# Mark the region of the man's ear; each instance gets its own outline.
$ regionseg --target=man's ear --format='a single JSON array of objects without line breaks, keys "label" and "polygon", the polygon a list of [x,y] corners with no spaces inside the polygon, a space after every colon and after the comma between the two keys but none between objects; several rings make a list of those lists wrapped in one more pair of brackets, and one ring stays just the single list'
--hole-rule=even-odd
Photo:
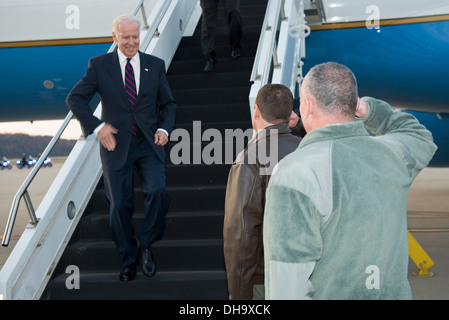
[{"label": "man's ear", "polygon": [[260,113],[260,109],[257,103],[256,105],[255,103],[254,108],[253,115],[255,119],[256,119],[260,118],[261,114]]},{"label": "man's ear", "polygon": [[306,96],[301,98],[300,111],[301,118],[304,129],[308,132],[312,130],[314,119],[315,106],[315,102],[310,96]]},{"label": "man's ear", "polygon": [[308,96],[307,96],[302,99],[300,108],[301,118],[309,118],[313,113],[313,107],[314,101]]}]

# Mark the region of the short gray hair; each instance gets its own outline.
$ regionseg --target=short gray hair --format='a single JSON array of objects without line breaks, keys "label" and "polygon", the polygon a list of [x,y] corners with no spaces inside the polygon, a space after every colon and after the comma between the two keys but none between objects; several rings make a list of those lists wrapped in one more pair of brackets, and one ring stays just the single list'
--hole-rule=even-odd
[{"label": "short gray hair", "polygon": [[354,116],[357,105],[358,95],[357,82],[355,77],[351,70],[345,66],[334,62],[329,62],[314,66],[308,73],[306,76],[305,83],[306,90],[317,100],[318,106],[320,109],[329,113],[334,113],[351,116]]},{"label": "short gray hair", "polygon": [[118,26],[123,23],[136,23],[140,30],[140,22],[135,16],[128,14],[124,14],[115,18],[112,23],[112,32],[117,35],[118,30]]}]

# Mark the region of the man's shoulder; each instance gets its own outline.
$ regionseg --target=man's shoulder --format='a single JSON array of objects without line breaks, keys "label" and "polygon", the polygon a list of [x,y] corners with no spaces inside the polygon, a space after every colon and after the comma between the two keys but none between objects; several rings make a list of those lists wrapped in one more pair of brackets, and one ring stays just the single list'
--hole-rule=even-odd
[{"label": "man's shoulder", "polygon": [[160,64],[164,63],[164,60],[160,58],[153,55],[141,52],[140,51],[140,56],[141,60],[150,62],[151,63],[156,63]]},{"label": "man's shoulder", "polygon": [[279,135],[279,139],[280,143],[287,144],[292,144],[297,146],[301,142],[302,138],[289,132],[284,134]]},{"label": "man's shoulder", "polygon": [[110,53],[106,53],[95,56],[91,58],[90,57],[90,62],[95,63],[100,63],[106,61],[108,61],[113,58],[114,54],[114,52],[108,52]]},{"label": "man's shoulder", "polygon": [[331,144],[328,140],[323,142],[319,142],[305,147],[299,147],[284,157],[278,166],[278,170],[285,173],[288,179],[294,175],[298,177],[304,176],[306,172],[311,172],[315,175],[313,172],[320,171],[322,167],[326,168],[329,167],[332,161],[332,158],[330,154],[331,150]]},{"label": "man's shoulder", "polygon": [[[288,131],[277,133],[279,134],[271,134],[265,137],[259,141],[259,144],[262,144],[262,148],[264,145],[268,149],[273,150],[277,150],[278,156],[282,158],[289,154],[297,149],[302,139],[302,138],[291,133],[289,128]],[[271,149],[274,147],[276,149]]]}]

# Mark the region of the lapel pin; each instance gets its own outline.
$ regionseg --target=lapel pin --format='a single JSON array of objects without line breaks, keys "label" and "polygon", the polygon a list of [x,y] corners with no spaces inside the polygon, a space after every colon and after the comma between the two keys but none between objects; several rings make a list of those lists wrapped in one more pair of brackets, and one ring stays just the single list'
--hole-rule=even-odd
[{"label": "lapel pin", "polygon": [[149,69],[145,68],[145,71],[148,72],[148,70]]}]

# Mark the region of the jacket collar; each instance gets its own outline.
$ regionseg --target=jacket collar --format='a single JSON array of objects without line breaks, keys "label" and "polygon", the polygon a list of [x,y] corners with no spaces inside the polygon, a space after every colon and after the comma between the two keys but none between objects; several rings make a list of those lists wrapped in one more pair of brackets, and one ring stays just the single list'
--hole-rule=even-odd
[{"label": "jacket collar", "polygon": [[269,126],[265,128],[258,132],[256,136],[257,140],[263,139],[264,138],[272,134],[278,134],[276,135],[291,133],[291,131],[287,123],[279,123],[281,124],[277,124]]},{"label": "jacket collar", "polygon": [[315,129],[307,133],[301,141],[299,148],[300,148],[313,143],[331,140],[335,140],[352,137],[363,136],[368,136],[369,134],[364,125],[363,121],[355,120],[357,121],[342,122],[340,123],[330,124],[318,129]]},{"label": "jacket collar", "polygon": [[291,131],[287,123],[282,123],[280,124],[272,125],[265,128],[260,131],[248,142],[248,146],[255,144],[264,139],[265,139],[271,135],[274,134],[278,135],[283,134],[291,133]]}]

